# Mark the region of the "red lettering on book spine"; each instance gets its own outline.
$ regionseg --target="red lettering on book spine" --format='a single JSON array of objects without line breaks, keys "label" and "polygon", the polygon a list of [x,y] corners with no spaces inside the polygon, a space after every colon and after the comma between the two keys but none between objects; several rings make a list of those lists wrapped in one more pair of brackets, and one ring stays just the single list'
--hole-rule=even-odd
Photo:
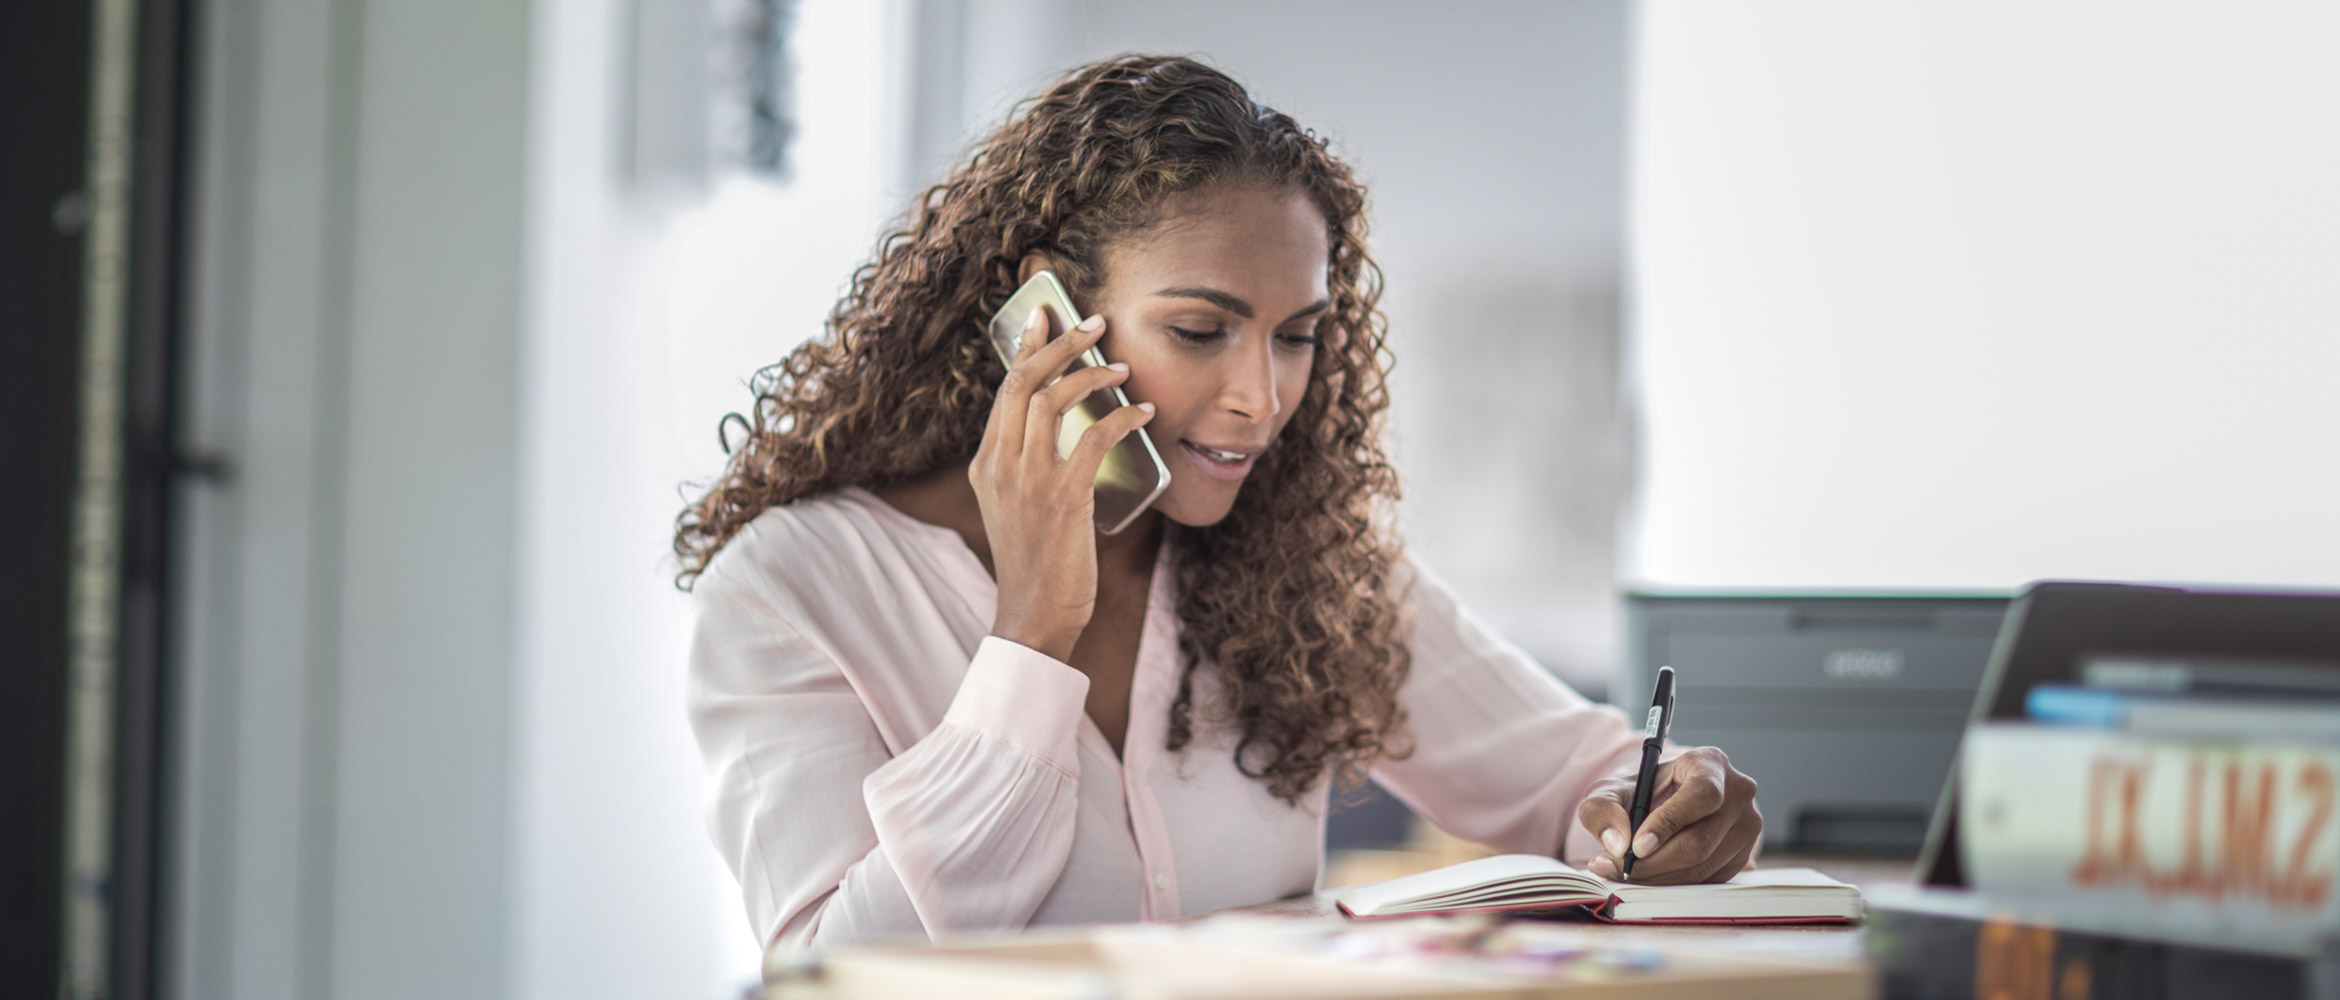
[{"label": "red lettering on book spine", "polygon": [[[2150,761],[2104,758],[2091,768],[2089,832],[2080,861],[2069,875],[2075,885],[2097,888],[2129,883],[2142,877],[2144,861],[2139,818],[2146,779],[2150,773]],[[2119,801],[2109,853],[2096,816],[2115,795]]]},{"label": "red lettering on book spine", "polygon": [[2238,896],[2268,898],[2273,879],[2269,864],[2272,812],[2275,800],[2277,771],[2271,762],[2261,762],[2255,769],[2256,796],[2251,796],[2243,762],[2236,758],[2225,763],[2226,784],[2223,814],[2224,821],[2222,883]]},{"label": "red lettering on book spine", "polygon": [[2077,886],[2094,886],[2108,882],[2107,860],[2100,853],[2100,846],[2103,842],[2103,816],[2105,812],[2105,799],[2112,785],[2110,774],[2118,769],[2120,762],[2099,756],[2091,761],[2087,786],[2087,802],[2084,812],[2084,828],[2081,857],[2067,877]]},{"label": "red lettering on book spine", "polygon": [[2310,870],[2314,847],[2323,835],[2334,805],[2335,779],[2329,767],[2320,762],[2313,762],[2303,768],[2300,778],[2301,791],[2311,802],[2309,818],[2295,842],[2288,874],[2289,891],[2295,895],[2297,905],[2303,909],[2315,909],[2323,906],[2330,893],[2333,875],[2329,868]]},{"label": "red lettering on book spine", "polygon": [[2141,878],[2148,893],[2154,895],[2194,894],[2217,900],[2224,894],[2218,880],[2210,878],[2205,870],[2202,826],[2206,819],[2203,805],[2206,762],[2198,757],[2187,762],[2182,822],[2180,862],[2176,869],[2166,872],[2156,872],[2146,867]]},{"label": "red lettering on book spine", "polygon": [[[2335,806],[2340,806],[2340,777],[2328,761],[2205,749],[2184,754],[2178,829],[2168,830],[2145,826],[2155,757],[2106,755],[2091,762],[2083,804],[2081,854],[2066,876],[2074,887],[2101,890],[2134,889],[2156,898],[2192,898],[2216,904],[2230,899],[2255,901],[2279,910],[2319,910],[2331,901],[2336,873],[2322,849],[2330,838]],[[2276,842],[2278,816],[2305,816],[2286,853]],[[2178,846],[2176,864],[2156,867],[2146,845],[2172,843]]]}]

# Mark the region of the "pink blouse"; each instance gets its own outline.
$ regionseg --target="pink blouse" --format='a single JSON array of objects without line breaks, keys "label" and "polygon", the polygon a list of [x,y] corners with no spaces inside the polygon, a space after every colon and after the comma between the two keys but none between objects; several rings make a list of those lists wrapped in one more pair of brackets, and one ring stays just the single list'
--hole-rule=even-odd
[{"label": "pink blouse", "polygon": [[[1084,710],[1088,677],[1061,661],[989,634],[997,585],[956,532],[911,517],[858,487],[765,511],[724,547],[695,585],[698,618],[690,660],[689,714],[709,772],[711,837],[740,882],[751,922],[766,943],[799,946],[1054,924],[1165,919],[1311,891],[1321,871],[1326,782],[1293,807],[1233,765],[1234,729],[1207,725],[1202,711],[1189,749],[1166,752],[1164,731],[1179,672],[1170,548],[1157,558],[1135,671],[1124,757],[1117,756]],[[1579,865],[1598,852],[1597,840],[1573,818],[1590,785],[1638,763],[1639,735],[1617,709],[1590,703],[1464,612],[1444,583],[1409,561],[1400,580],[1413,616],[1413,674],[1401,693],[1416,753],[1372,769],[1379,783],[1445,831],[1504,852],[1552,853]],[[1195,673],[1195,705],[1210,705],[1218,689],[1208,663]]]}]

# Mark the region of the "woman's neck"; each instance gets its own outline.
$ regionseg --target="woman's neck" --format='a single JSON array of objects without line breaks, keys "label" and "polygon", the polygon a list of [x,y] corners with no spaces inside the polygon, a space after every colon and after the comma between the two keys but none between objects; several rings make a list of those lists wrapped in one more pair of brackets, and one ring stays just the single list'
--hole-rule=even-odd
[{"label": "woman's neck", "polygon": [[[957,531],[992,576],[997,576],[982,516],[981,506],[968,475],[968,461],[955,461],[919,478],[872,490],[882,499],[913,518]],[[1164,530],[1163,517],[1158,511],[1148,510],[1120,533],[1095,535],[1101,578],[1120,579],[1149,573]]]}]

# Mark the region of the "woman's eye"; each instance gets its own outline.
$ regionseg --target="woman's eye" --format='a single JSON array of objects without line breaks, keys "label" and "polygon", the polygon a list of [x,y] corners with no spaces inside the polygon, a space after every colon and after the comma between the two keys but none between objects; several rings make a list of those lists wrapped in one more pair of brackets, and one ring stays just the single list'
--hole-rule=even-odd
[{"label": "woman's eye", "polygon": [[1312,346],[1320,343],[1317,336],[1302,334],[1289,334],[1282,337],[1285,341],[1295,346]]},{"label": "woman's eye", "polygon": [[1210,331],[1197,331],[1171,326],[1169,330],[1182,340],[1191,343],[1204,343],[1217,339],[1223,335],[1223,331],[1216,330]]}]

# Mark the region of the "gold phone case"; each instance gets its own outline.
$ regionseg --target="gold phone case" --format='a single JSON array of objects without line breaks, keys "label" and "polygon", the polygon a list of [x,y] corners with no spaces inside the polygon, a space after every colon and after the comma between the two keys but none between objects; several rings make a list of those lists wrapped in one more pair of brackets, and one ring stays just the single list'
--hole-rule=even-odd
[{"label": "gold phone case", "polygon": [[[1096,524],[1102,533],[1112,534],[1122,530],[1152,503],[1170,483],[1170,473],[1149,435],[1141,426],[1117,443],[1106,455],[1094,479]],[[991,344],[1004,363],[1012,366],[1022,330],[1034,309],[1048,309],[1057,336],[1069,331],[1083,319],[1053,272],[1041,270],[1022,286],[989,321]],[[1057,449],[1060,457],[1068,457],[1087,429],[1130,401],[1118,384],[1090,394],[1068,411],[1060,425]],[[1109,363],[1095,346],[1075,357],[1066,372]]]}]

